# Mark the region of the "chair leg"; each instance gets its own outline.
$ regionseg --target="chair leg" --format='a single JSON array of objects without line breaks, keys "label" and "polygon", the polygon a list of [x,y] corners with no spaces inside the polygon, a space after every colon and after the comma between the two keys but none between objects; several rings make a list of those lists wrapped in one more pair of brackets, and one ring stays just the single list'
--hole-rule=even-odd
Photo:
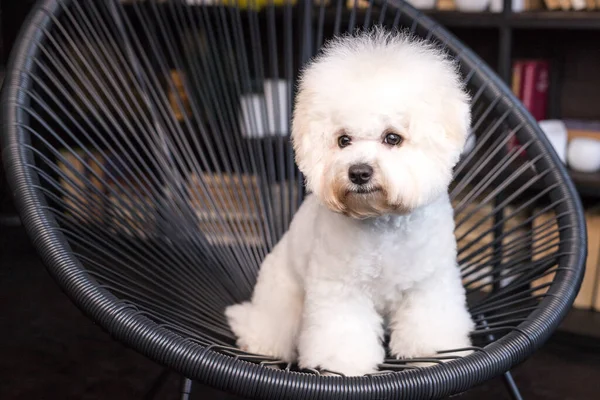
[{"label": "chair leg", "polygon": [[152,385],[142,398],[145,400],[151,400],[155,399],[156,395],[161,390],[168,378],[171,373],[170,369],[165,368],[158,376],[155,380]]},{"label": "chair leg", "polygon": [[511,396],[514,400],[523,400],[523,398],[514,380],[510,371],[507,371],[503,376],[504,381]]},{"label": "chair leg", "polygon": [[182,379],[181,396],[181,400],[189,400],[192,388],[193,381],[187,378],[183,377]]}]

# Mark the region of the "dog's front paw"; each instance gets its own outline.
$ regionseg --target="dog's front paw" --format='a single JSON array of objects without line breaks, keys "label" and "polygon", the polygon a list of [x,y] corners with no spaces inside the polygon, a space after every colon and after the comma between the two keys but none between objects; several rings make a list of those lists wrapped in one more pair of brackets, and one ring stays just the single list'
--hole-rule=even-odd
[{"label": "dog's front paw", "polygon": [[[305,369],[320,369],[324,375],[336,375],[341,374],[347,376],[360,376],[377,372],[378,366],[384,359],[384,352],[373,349],[371,353],[363,351],[358,354],[352,351],[356,349],[338,349],[338,352],[332,351],[325,354],[309,353],[304,352],[299,358],[299,367]],[[331,373],[326,372],[331,371]]]},{"label": "dog's front paw", "polygon": [[391,355],[396,358],[401,359],[406,359],[435,356],[437,352],[433,344],[424,340],[421,338],[406,332],[393,331],[391,335],[389,346]]},{"label": "dog's front paw", "polygon": [[333,372],[332,375],[341,374],[348,376],[359,376],[377,372],[379,364],[384,361],[385,351],[382,345],[373,337],[360,337],[360,335],[333,336],[313,335],[309,332],[302,335],[300,339],[298,364],[302,368],[320,369]]},{"label": "dog's front paw", "polygon": [[291,333],[286,332],[285,321],[275,321],[267,314],[263,313],[258,310],[249,302],[239,304],[227,307],[225,313],[230,327],[232,331],[237,338],[236,345],[242,350],[251,353],[282,359],[289,362],[295,358],[295,347],[293,342],[293,338]]},{"label": "dog's front paw", "polygon": [[[448,353],[445,351],[466,348],[471,346],[468,335],[453,335],[447,332],[419,332],[418,330],[404,329],[397,329],[392,332],[389,344],[390,352],[395,358],[408,360],[418,358],[432,358],[443,357],[439,361],[444,362],[449,361],[454,357],[460,357],[465,356],[471,352],[470,350]],[[435,362],[430,362],[416,361],[409,364],[422,367],[438,364]]]}]

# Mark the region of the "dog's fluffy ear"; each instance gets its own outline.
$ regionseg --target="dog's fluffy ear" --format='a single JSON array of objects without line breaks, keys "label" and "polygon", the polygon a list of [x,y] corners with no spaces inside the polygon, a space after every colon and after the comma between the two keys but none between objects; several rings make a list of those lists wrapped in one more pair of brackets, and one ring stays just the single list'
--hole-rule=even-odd
[{"label": "dog's fluffy ear", "polygon": [[451,84],[449,90],[449,95],[446,102],[442,108],[444,114],[442,118],[445,132],[449,140],[455,145],[458,150],[457,161],[465,146],[471,127],[472,120],[471,109],[471,99],[460,71],[458,61],[445,53],[446,58],[450,64],[454,79],[448,79]]},{"label": "dog's fluffy ear", "polygon": [[447,106],[443,108],[443,115],[441,119],[446,136],[456,151],[454,162],[458,162],[461,153],[463,152],[470,129],[471,125],[471,110],[469,97],[466,93],[461,96],[458,96],[451,101],[448,102]]},{"label": "dog's fluffy ear", "polygon": [[444,101],[444,107],[436,106],[436,112],[427,107],[414,112],[409,127],[412,137],[425,147],[430,154],[438,154],[435,158],[441,162],[440,166],[444,168],[453,168],[459,160],[463,152],[470,129],[471,119],[470,107],[468,103],[463,102],[453,98],[452,100]]},{"label": "dog's fluffy ear", "polygon": [[320,159],[322,153],[318,150],[322,143],[318,143],[324,133],[316,132],[312,132],[313,120],[316,116],[312,115],[314,107],[310,104],[314,98],[314,93],[301,82],[296,96],[292,122],[291,139],[295,155],[295,160],[298,167],[305,177],[308,190],[314,191],[314,184],[311,180],[311,177],[315,176],[314,170],[319,168],[321,164]]},{"label": "dog's fluffy ear", "polygon": [[310,126],[310,120],[308,117],[309,112],[308,107],[308,101],[310,96],[301,85],[296,96],[291,128],[291,139],[295,155],[296,162],[303,173],[306,166],[304,160],[309,138]]},{"label": "dog's fluffy ear", "polygon": [[436,89],[439,97],[435,100],[436,104],[435,110],[429,110],[436,115],[430,115],[430,120],[432,119],[442,128],[445,140],[452,150],[453,163],[457,163],[463,151],[470,131],[472,121],[471,108],[471,99],[461,75],[458,62],[445,52],[439,50],[438,57],[441,68],[438,68],[438,85]]}]

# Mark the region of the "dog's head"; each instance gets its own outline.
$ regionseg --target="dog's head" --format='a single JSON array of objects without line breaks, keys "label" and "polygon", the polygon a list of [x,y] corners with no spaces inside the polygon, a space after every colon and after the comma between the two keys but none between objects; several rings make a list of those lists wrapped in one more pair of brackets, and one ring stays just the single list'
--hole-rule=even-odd
[{"label": "dog's head", "polygon": [[321,54],[309,63],[302,72],[293,117],[292,138],[298,166],[306,178],[307,188],[332,210],[357,218],[364,218],[393,213],[407,213],[433,200],[446,191],[451,180],[453,169],[464,146],[471,120],[469,101],[455,63],[442,52],[432,45],[405,35],[376,30],[356,35],[340,37],[328,43]]}]

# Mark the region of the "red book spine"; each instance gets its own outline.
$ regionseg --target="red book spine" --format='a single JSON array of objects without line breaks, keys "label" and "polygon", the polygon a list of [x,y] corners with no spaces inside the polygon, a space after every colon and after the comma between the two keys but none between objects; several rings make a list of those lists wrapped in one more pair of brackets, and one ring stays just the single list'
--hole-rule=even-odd
[{"label": "red book spine", "polygon": [[549,64],[545,61],[538,61],[534,83],[534,87],[533,100],[532,113],[538,121],[546,119],[547,117],[548,90],[549,86]]},{"label": "red book spine", "polygon": [[523,77],[523,83],[521,99],[524,105],[537,121],[544,120],[547,116],[546,112],[548,99],[549,73],[549,66],[548,62],[541,60],[527,61],[524,66]]},{"label": "red book spine", "polygon": [[[516,60],[513,65],[513,74],[512,91],[521,101],[527,110],[538,120],[546,116],[541,114],[536,108],[539,101],[539,95],[536,88],[536,82],[538,82],[539,70],[538,66],[539,62],[536,60]],[[526,157],[526,151],[521,149],[522,146],[516,136],[512,136],[507,145],[509,151],[518,150],[521,157]],[[540,108],[545,111],[545,104]]]},{"label": "red book spine", "polygon": [[534,94],[535,88],[535,80],[537,65],[537,61],[527,61],[524,63],[523,74],[523,80],[521,96],[521,100],[523,104],[528,110],[531,114],[533,109]]},{"label": "red book spine", "polygon": [[515,96],[520,99],[522,95],[523,71],[523,61],[517,60],[513,63],[512,78],[512,91]]}]

